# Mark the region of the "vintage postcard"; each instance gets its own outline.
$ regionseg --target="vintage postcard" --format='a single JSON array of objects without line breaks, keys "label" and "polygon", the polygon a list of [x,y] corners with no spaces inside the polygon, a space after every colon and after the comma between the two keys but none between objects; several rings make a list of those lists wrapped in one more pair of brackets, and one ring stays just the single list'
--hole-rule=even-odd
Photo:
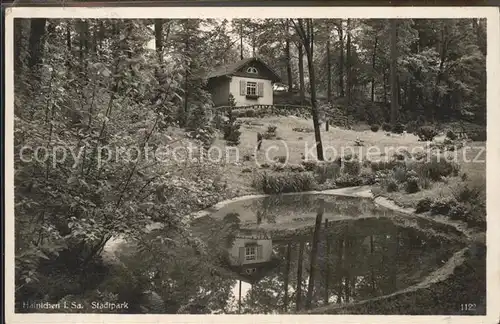
[{"label": "vintage postcard", "polygon": [[500,260],[498,182],[500,123],[498,80],[500,59],[499,8],[479,7],[170,7],[42,8],[14,7],[6,10],[5,92],[6,140],[6,323],[172,322],[177,323],[293,322],[386,323],[499,323]]}]

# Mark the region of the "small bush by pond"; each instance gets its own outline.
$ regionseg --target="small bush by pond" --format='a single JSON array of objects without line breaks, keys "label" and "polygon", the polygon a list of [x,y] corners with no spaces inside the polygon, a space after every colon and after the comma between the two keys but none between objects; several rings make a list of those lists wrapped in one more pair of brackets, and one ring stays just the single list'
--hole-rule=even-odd
[{"label": "small bush by pond", "polygon": [[296,192],[309,191],[315,189],[316,182],[313,175],[308,172],[295,173],[287,172],[277,174],[273,174],[265,173],[256,175],[251,186],[267,194],[274,194]]},{"label": "small bush by pond", "polygon": [[340,188],[346,187],[359,186],[363,184],[363,180],[358,176],[353,175],[349,174],[343,174],[335,180],[336,185]]},{"label": "small bush by pond", "polygon": [[447,161],[444,157],[437,158],[439,157],[434,156],[429,162],[417,163],[412,165],[420,178],[428,178],[434,181],[440,181],[443,177],[454,176],[458,176],[459,169],[459,165],[454,162]]},{"label": "small bush by pond", "polygon": [[432,203],[432,199],[431,199],[427,197],[418,201],[415,211],[417,213],[423,213],[429,211],[430,211]]}]

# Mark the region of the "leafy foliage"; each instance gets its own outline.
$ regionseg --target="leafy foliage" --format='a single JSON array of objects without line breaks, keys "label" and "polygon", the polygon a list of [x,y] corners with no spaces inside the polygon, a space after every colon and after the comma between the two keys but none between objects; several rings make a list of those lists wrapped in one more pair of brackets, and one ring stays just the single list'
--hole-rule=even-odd
[{"label": "leafy foliage", "polygon": [[224,126],[224,138],[229,146],[235,146],[239,145],[241,132],[240,130],[241,124],[237,120],[234,114],[232,109],[235,105],[235,100],[231,93],[229,96],[229,106],[227,110],[227,120]]},{"label": "leafy foliage", "polygon": [[[154,36],[144,20],[86,20],[48,20],[42,52],[30,53],[42,57],[41,63],[29,69],[24,65],[16,72],[15,113],[15,155],[16,245],[16,300],[43,300],[56,302],[67,295],[82,295],[98,286],[108,273],[101,260],[100,253],[111,238],[122,235],[139,240],[145,227],[156,220],[166,224],[166,236],[179,233],[189,238],[189,229],[184,218],[187,213],[213,204],[228,194],[222,179],[220,166],[196,160],[179,161],[168,157],[157,160],[150,150],[187,140],[184,134],[174,135],[168,130],[178,125],[178,111],[183,111],[185,98],[194,109],[186,125],[189,134],[206,145],[211,141],[212,133],[205,123],[207,106],[211,104],[204,94],[201,80],[190,79],[190,95],[184,97],[185,71],[196,66],[187,51],[168,60],[146,49],[146,45]],[[47,159],[22,159],[19,153],[22,147],[46,148]],[[182,22],[171,21],[172,32],[180,34]],[[130,288],[142,290],[151,288],[147,280],[144,285]],[[135,279],[142,280],[144,273],[133,274]],[[84,37],[87,32],[93,33],[95,38]],[[174,48],[180,44],[171,42],[168,47]],[[189,246],[193,240],[180,240]]]},{"label": "leafy foliage", "polygon": [[276,174],[264,173],[256,175],[253,181],[253,187],[267,194],[272,194],[307,191],[314,189],[316,183],[312,174],[308,172],[303,172],[299,173],[284,173]]},{"label": "leafy foliage", "polygon": [[430,126],[424,126],[420,128],[419,128],[417,132],[417,135],[421,141],[432,141],[438,134],[438,132],[434,127]]}]

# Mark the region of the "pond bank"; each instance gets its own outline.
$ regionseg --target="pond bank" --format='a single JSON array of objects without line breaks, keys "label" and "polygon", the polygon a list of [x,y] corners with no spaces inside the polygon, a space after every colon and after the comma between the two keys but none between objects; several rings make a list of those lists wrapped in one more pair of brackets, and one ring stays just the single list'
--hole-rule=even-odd
[{"label": "pond bank", "polygon": [[[485,277],[485,267],[481,266],[481,258],[476,256],[473,264],[472,275],[470,267],[472,247],[480,246],[484,239],[484,235],[479,235],[465,225],[442,216],[432,216],[424,214],[416,214],[412,208],[404,208],[387,198],[383,197],[374,197],[369,186],[362,186],[320,191],[313,191],[281,194],[286,196],[297,195],[324,195],[357,197],[371,199],[375,204],[408,216],[431,220],[454,228],[465,236],[468,246],[455,253],[438,269],[432,272],[417,284],[391,294],[350,304],[332,304],[301,313],[321,314],[328,313],[369,313],[370,305],[389,303],[386,307],[388,313],[400,313],[396,308],[400,308],[399,303],[401,298],[409,303],[414,298],[421,296],[427,296],[436,290],[436,294],[446,298],[445,293],[449,296],[460,296],[460,290],[454,286],[463,286],[468,277],[478,277],[477,281],[482,283],[482,277]],[[212,214],[232,203],[251,199],[267,197],[271,195],[259,194],[261,195],[246,195],[222,201],[209,208],[188,215],[192,220]],[[103,253],[107,260],[113,263],[120,262],[116,252],[127,245],[126,238],[118,238],[109,241]],[[162,224],[152,224],[145,231],[161,228]],[[481,297],[480,288],[477,295]],[[447,292],[450,288],[454,293]],[[472,252],[473,257],[476,252]]]}]

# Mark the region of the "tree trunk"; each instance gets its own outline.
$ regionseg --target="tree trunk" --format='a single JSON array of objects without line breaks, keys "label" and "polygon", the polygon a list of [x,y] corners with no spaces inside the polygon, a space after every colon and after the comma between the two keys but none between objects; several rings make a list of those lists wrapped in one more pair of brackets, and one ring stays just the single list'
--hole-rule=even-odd
[{"label": "tree trunk", "polygon": [[351,51],[351,30],[350,32],[351,25],[350,27],[351,22],[350,19],[347,19],[347,27],[346,58],[346,64],[347,72],[346,70],[347,76],[346,81],[347,101],[348,105],[350,105],[352,100],[352,69],[351,62],[352,64]]},{"label": "tree trunk", "polygon": [[35,18],[31,20],[30,32],[29,45],[29,54],[30,54],[28,62],[28,68],[32,69],[42,62],[43,53],[44,45],[44,39],[46,23],[47,20],[44,18]]},{"label": "tree trunk", "polygon": [[156,51],[158,58],[159,62],[162,63],[163,61],[163,19],[155,19],[155,28],[154,26],[155,32],[155,43]]},{"label": "tree trunk", "polygon": [[285,50],[286,60],[286,67],[288,83],[288,92],[292,92],[293,88],[293,78],[291,66],[290,51],[290,43],[288,39],[286,42]]},{"label": "tree trunk", "polygon": [[387,83],[388,83],[387,80],[388,79],[387,72],[387,68],[384,68],[383,75],[383,84],[384,98],[384,102],[386,106],[388,102]]},{"label": "tree trunk", "polygon": [[284,312],[287,312],[288,304],[288,296],[289,276],[291,260],[291,243],[288,243],[287,248],[286,260],[286,264],[284,280]]},{"label": "tree trunk", "polygon": [[243,55],[243,22],[240,22],[240,60],[243,60],[244,56]]},{"label": "tree trunk", "polygon": [[339,35],[339,49],[340,53],[339,64],[339,92],[341,97],[345,97],[344,86],[344,52],[343,31],[343,22],[341,19],[338,31]]},{"label": "tree trunk", "polygon": [[444,25],[441,30],[441,41],[440,60],[439,69],[436,78],[434,89],[433,100],[431,110],[430,112],[431,116],[430,116],[434,121],[437,109],[439,108],[439,92],[438,88],[442,80],[444,65],[446,61],[447,53],[447,25]]},{"label": "tree trunk", "polygon": [[252,54],[253,56],[251,57],[256,57],[256,31],[255,26],[252,26]]},{"label": "tree trunk", "polygon": [[[184,101],[183,103],[184,115],[182,119],[182,124],[181,126],[183,127],[186,121],[188,115],[189,105],[188,107],[189,93],[189,80],[190,68],[190,64],[187,60],[185,63],[186,65],[185,69],[184,82]],[[188,29],[188,23],[190,22],[186,22],[185,29],[185,41],[184,39],[185,45],[185,55],[187,59],[190,55],[189,50],[190,52],[190,44],[189,39],[190,35]]]},{"label": "tree trunk", "polygon": [[304,59],[303,47],[302,43],[297,46],[298,50],[298,59],[299,77],[299,81],[300,95],[301,105],[304,105],[305,99],[305,85],[303,58]]},{"label": "tree trunk", "polygon": [[397,60],[398,56],[397,49],[397,23],[396,19],[390,19],[391,39],[391,48],[390,52],[391,58],[391,65],[390,63],[391,73],[391,125],[394,126],[397,121],[397,115],[399,107],[398,100],[398,94],[399,90],[397,88]]},{"label": "tree trunk", "polygon": [[15,62],[14,69],[14,73],[16,77],[22,73],[23,67],[22,54],[20,54],[24,52],[24,28],[26,20],[18,18],[14,20],[14,56]]},{"label": "tree trunk", "polygon": [[242,314],[241,313],[242,299],[241,297],[243,296],[241,294],[242,282],[243,281],[239,280],[239,290],[238,307],[238,313]]},{"label": "tree trunk", "polygon": [[316,85],[314,65],[313,59],[314,47],[314,37],[313,24],[312,19],[308,19],[307,22],[308,36],[308,40],[305,45],[306,45],[306,53],[308,64],[309,75],[311,92],[311,100],[313,123],[315,133],[315,137],[317,154],[317,160],[323,161],[324,159],[319,120],[316,98]]},{"label": "tree trunk", "polygon": [[304,247],[305,243],[302,239],[300,242],[298,258],[297,277],[296,298],[296,311],[299,311],[301,307],[302,287],[302,275],[303,259]]},{"label": "tree trunk", "polygon": [[376,35],[375,39],[373,52],[372,57],[372,68],[371,87],[371,100],[372,104],[374,102],[375,90],[375,83],[376,63],[376,54],[378,42],[378,38]]},{"label": "tree trunk", "polygon": [[326,43],[327,69],[327,99],[330,104],[332,101],[332,87],[331,68],[331,63],[330,44],[330,34],[328,31],[328,38]]},{"label": "tree trunk", "polygon": [[317,213],[315,227],[313,235],[313,239],[310,260],[310,266],[308,288],[305,309],[311,309],[312,305],[312,300],[314,292],[314,287],[315,279],[317,264],[316,265],[318,250],[319,238],[324,210],[324,201],[322,198],[319,202],[318,212]]}]

